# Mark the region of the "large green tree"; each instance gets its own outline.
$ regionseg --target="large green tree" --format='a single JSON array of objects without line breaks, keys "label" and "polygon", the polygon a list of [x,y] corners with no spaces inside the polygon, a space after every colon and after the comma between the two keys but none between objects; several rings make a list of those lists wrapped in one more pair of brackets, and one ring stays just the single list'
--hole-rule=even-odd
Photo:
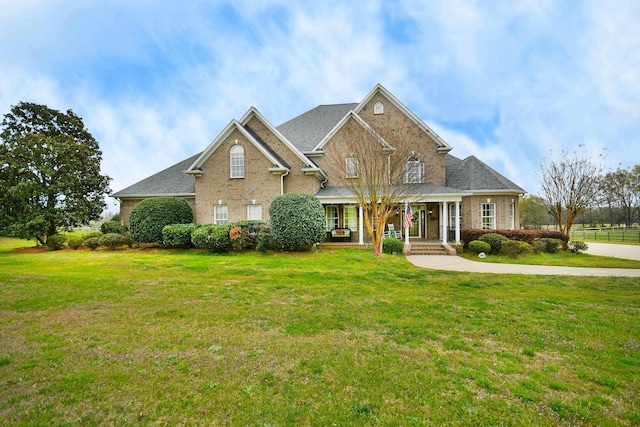
[{"label": "large green tree", "polygon": [[99,218],[105,206],[105,196],[110,193],[108,176],[101,174],[100,167],[102,155],[98,143],[85,127],[82,119],[70,110],[65,113],[38,104],[21,102],[4,115],[0,137],[0,232],[17,237],[35,239],[45,245],[48,237],[56,234],[61,227],[73,227],[87,223],[91,220]]},{"label": "large green tree", "polygon": [[549,224],[551,218],[543,199],[535,195],[528,195],[520,199],[519,207],[520,213],[520,222],[522,227],[529,226],[533,226],[537,229],[541,228],[541,226]]}]

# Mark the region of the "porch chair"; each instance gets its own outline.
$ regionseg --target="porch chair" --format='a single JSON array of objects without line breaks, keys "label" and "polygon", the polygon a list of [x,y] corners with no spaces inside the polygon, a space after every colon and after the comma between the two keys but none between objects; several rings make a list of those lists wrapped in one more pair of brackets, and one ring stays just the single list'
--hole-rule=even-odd
[{"label": "porch chair", "polygon": [[395,230],[395,228],[394,224],[388,224],[388,233],[384,236],[389,237],[394,237],[398,239],[402,240],[402,234],[400,230]]}]

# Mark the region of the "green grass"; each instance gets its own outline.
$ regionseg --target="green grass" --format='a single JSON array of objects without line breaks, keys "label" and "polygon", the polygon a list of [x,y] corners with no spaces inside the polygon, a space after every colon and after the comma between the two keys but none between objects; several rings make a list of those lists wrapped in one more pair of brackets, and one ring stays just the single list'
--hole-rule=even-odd
[{"label": "green grass", "polygon": [[637,425],[640,421],[640,283],[634,278],[502,275],[437,272],[413,267],[401,256],[384,256],[378,261],[366,250],[330,250],[293,254],[250,253],[222,255],[162,250],[80,251],[8,253],[15,244],[0,238],[0,420],[7,425],[141,424],[146,425],[391,425]]},{"label": "green grass", "polygon": [[547,253],[519,255],[515,258],[504,255],[496,255],[488,254],[483,260],[476,255],[467,251],[460,255],[467,259],[480,262],[495,263],[512,263],[530,265],[541,265],[558,266],[581,267],[604,268],[629,268],[636,269],[640,268],[640,261],[617,258],[592,255],[584,253],[573,253],[566,251],[562,251],[552,254]]}]

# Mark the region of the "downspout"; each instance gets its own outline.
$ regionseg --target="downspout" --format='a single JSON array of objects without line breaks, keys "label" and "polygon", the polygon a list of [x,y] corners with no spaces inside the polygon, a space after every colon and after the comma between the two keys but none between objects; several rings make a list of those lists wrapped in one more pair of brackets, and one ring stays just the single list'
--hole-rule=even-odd
[{"label": "downspout", "polygon": [[281,195],[285,194],[284,193],[284,177],[288,175],[290,171],[287,170],[284,174],[281,174]]}]

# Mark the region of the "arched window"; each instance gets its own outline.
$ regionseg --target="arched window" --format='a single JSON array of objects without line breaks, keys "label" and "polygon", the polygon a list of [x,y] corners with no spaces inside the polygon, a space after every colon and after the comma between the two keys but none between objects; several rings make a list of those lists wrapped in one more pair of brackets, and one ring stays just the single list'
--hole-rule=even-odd
[{"label": "arched window", "polygon": [[234,145],[230,151],[230,178],[244,178],[244,148],[240,145]]},{"label": "arched window", "polygon": [[404,183],[424,183],[424,175],[425,171],[424,164],[417,156],[413,155],[407,159],[404,165]]}]

